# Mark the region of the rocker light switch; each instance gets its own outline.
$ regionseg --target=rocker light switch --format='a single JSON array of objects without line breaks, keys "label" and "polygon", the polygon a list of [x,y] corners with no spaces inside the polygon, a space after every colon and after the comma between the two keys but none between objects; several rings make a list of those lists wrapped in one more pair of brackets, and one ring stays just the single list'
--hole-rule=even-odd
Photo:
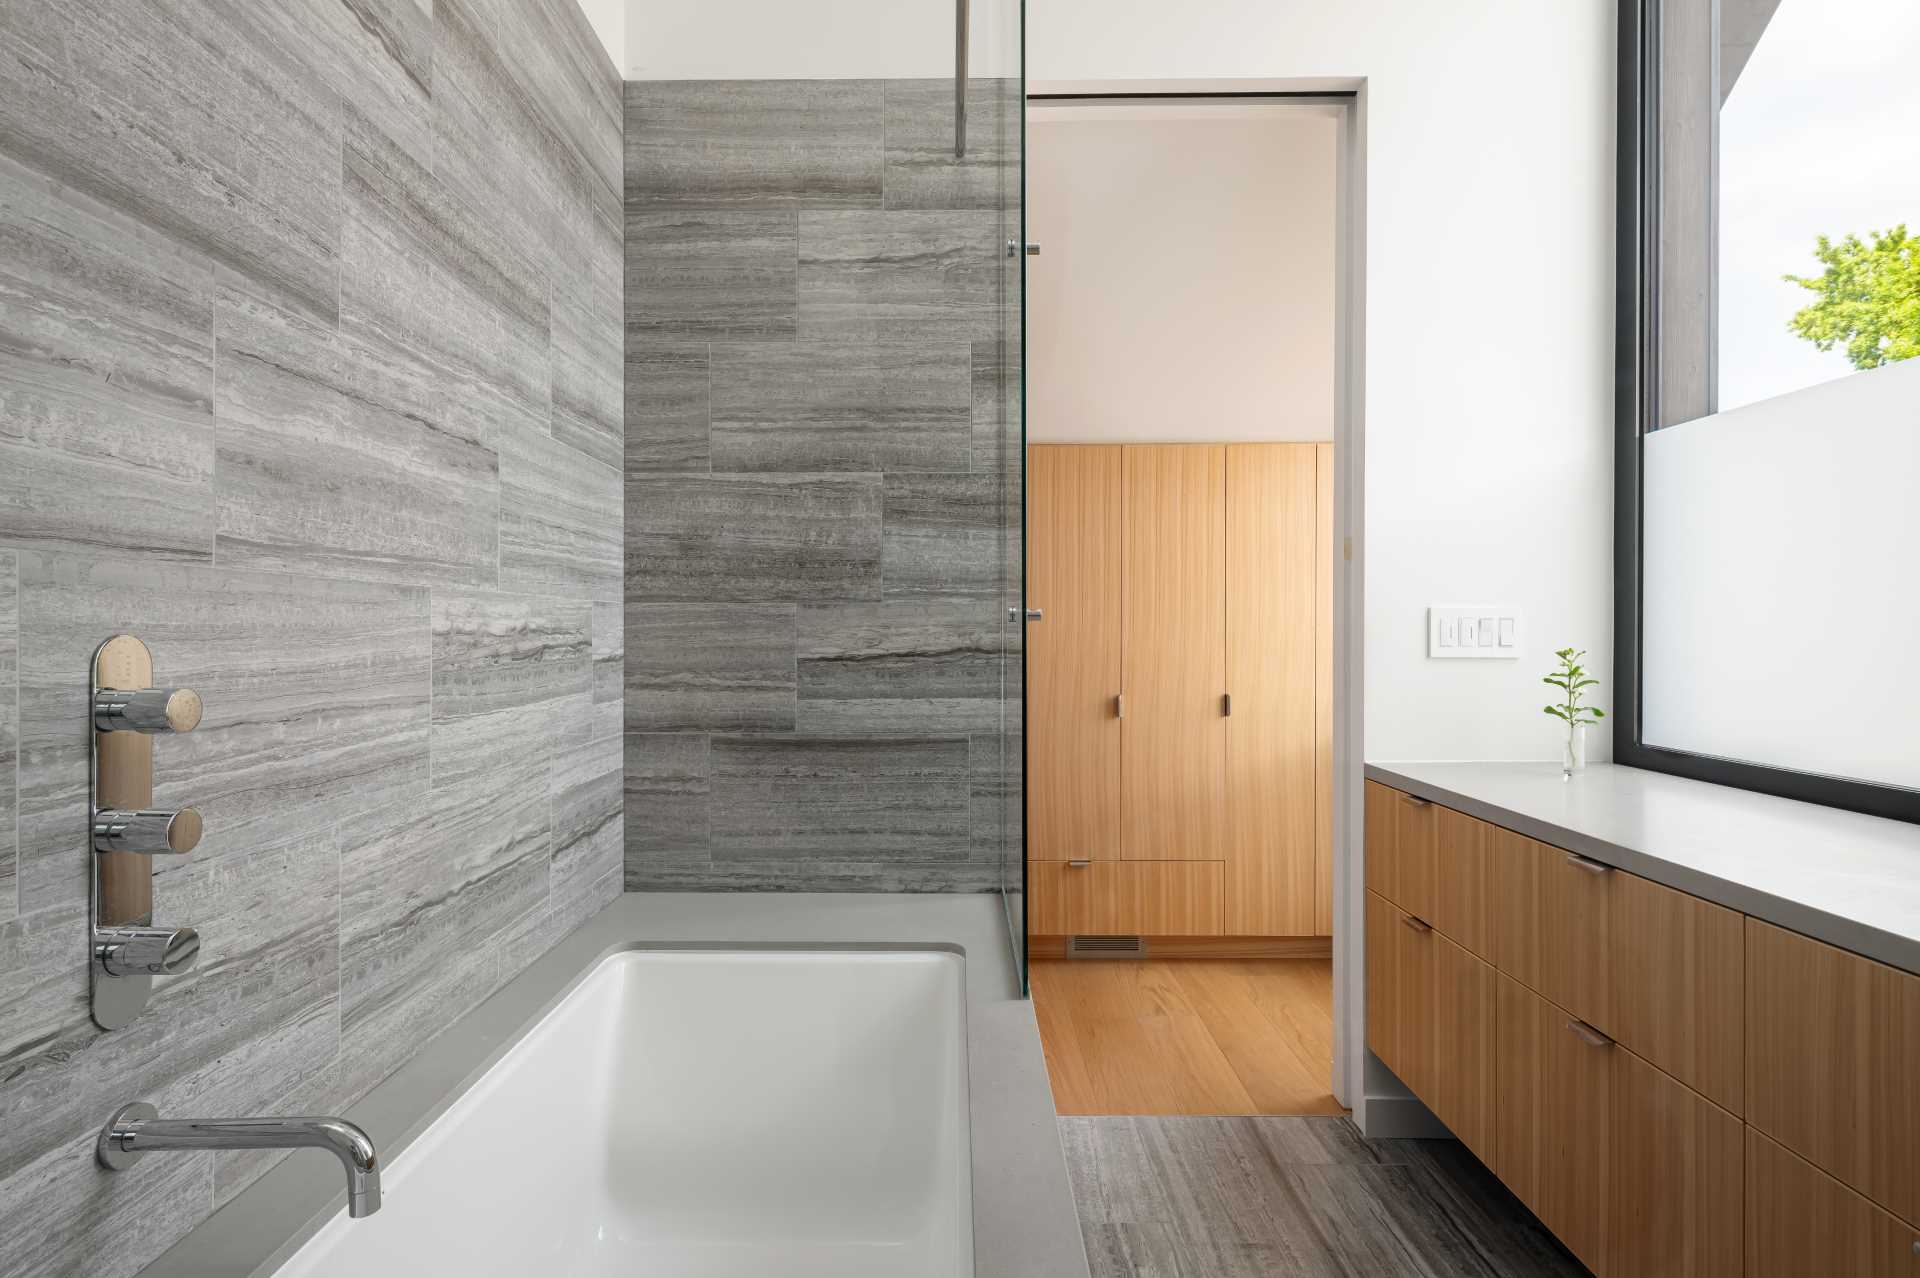
[{"label": "rocker light switch", "polygon": [[1524,622],[1521,610],[1512,606],[1436,606],[1430,607],[1428,617],[1428,656],[1439,659],[1515,660],[1524,655]]}]

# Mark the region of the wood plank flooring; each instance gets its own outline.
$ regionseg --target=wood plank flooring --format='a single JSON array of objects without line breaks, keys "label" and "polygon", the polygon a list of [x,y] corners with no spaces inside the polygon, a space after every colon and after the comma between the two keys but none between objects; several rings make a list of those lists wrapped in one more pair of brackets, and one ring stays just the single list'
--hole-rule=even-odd
[{"label": "wood plank flooring", "polygon": [[1033,961],[1032,990],[1058,1113],[1078,1115],[1338,1115],[1344,1110],[1330,1093],[1332,1044],[1330,959],[1213,960],[1209,959]]},{"label": "wood plank flooring", "polygon": [[1060,1117],[1059,1123],[1093,1278],[1274,1278],[1279,1275],[1350,1278],[1540,1278],[1587,1273],[1482,1165],[1453,1141],[1366,1141],[1345,1117]]}]

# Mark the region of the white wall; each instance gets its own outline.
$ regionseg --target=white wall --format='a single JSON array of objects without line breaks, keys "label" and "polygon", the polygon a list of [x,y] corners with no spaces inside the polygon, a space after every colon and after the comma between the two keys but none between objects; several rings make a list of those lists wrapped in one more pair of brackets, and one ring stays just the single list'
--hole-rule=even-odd
[{"label": "white wall", "polygon": [[[1614,0],[1344,0],[1190,0],[1180,5],[1113,6],[1100,0],[1029,0],[1029,90],[1107,80],[1365,80],[1365,755],[1379,759],[1555,758],[1553,722],[1541,713],[1541,654],[1568,643],[1589,649],[1591,667],[1610,669]],[[1423,611],[1434,602],[1516,603],[1526,609],[1533,658],[1520,663],[1429,661]]]},{"label": "white wall", "polygon": [[1857,375],[1656,432],[1646,439],[1644,454],[1644,741],[1654,745],[1899,786],[1920,787],[1920,686],[1907,673],[1920,631],[1920,599],[1911,565],[1920,530],[1912,483],[1920,471],[1920,359]]},{"label": "white wall", "polygon": [[[740,79],[938,77],[954,75],[956,15],[954,0],[580,0],[625,79]],[[1017,0],[971,0],[970,73],[979,77],[1019,74]]]},{"label": "white wall", "polygon": [[1035,105],[1028,114],[1027,237],[1044,248],[1028,272],[1029,439],[1044,441],[1330,439],[1334,438],[1337,112],[1322,106]]}]

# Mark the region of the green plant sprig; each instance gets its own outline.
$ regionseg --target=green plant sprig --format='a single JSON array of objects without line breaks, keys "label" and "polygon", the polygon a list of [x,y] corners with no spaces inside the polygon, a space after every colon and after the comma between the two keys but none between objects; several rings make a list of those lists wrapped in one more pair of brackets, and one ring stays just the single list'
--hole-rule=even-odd
[{"label": "green plant sprig", "polygon": [[1558,703],[1545,705],[1544,712],[1572,726],[1595,722],[1605,717],[1605,712],[1597,707],[1582,705],[1585,689],[1598,685],[1598,681],[1590,676],[1580,662],[1586,655],[1586,651],[1568,647],[1555,652],[1561,666],[1542,681],[1562,690],[1565,698]]}]

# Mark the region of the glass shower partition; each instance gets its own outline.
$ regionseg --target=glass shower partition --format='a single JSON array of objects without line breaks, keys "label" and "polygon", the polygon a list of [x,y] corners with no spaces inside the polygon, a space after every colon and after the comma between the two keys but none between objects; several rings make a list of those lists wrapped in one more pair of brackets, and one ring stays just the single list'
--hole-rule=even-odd
[{"label": "glass shower partition", "polygon": [[[998,793],[1000,817],[1000,885],[1014,961],[1023,995],[1027,991],[1025,805],[1025,568],[1026,395],[1025,390],[1025,281],[1028,256],[1024,213],[1025,155],[1024,0],[956,0],[957,48],[963,50],[955,84],[966,84],[966,112],[956,134],[957,151],[973,146],[992,147],[998,180],[998,205],[1004,241],[996,337],[989,360],[976,359],[975,416],[995,455],[998,512],[997,547],[1003,610]],[[964,69],[977,52],[987,65]],[[993,374],[989,385],[982,362]]]}]

